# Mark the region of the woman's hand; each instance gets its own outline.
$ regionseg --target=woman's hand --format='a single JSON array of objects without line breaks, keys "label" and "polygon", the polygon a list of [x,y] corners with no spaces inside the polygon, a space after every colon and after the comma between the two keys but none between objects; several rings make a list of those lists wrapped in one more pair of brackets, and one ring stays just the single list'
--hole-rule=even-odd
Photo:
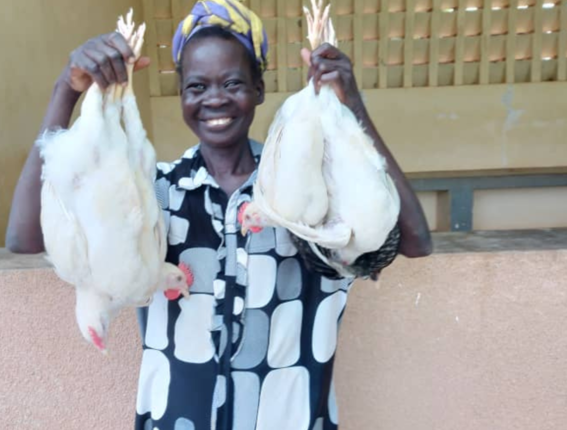
[{"label": "woman's hand", "polygon": [[[112,84],[126,84],[128,79],[126,66],[134,62],[134,55],[126,40],[119,32],[112,32],[89,40],[71,53],[69,62],[62,76],[62,80],[73,90],[80,93],[86,91],[95,81],[103,90]],[[147,67],[150,61],[148,57],[142,57],[137,60],[134,70],[138,70]]]},{"label": "woman's hand", "polygon": [[318,93],[322,85],[328,84],[333,88],[340,101],[356,113],[363,109],[363,103],[357,85],[354,74],[351,60],[342,51],[326,42],[312,52],[305,48],[302,49],[301,54],[304,61],[309,67],[309,79],[313,78],[316,92]]}]

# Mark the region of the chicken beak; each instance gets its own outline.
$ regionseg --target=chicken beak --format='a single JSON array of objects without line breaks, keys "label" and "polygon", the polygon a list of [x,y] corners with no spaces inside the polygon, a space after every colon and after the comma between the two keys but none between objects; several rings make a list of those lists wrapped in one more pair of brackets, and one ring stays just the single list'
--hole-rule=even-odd
[{"label": "chicken beak", "polygon": [[248,228],[246,226],[242,226],[241,231],[242,236],[246,236],[248,232]]},{"label": "chicken beak", "polygon": [[185,289],[181,290],[181,292],[182,296],[186,299],[189,299],[190,295],[189,291],[187,290],[189,289]]}]

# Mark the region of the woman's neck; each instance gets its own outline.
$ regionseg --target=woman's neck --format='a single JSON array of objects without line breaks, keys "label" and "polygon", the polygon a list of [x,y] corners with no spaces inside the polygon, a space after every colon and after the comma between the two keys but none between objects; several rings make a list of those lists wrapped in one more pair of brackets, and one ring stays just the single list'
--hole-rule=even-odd
[{"label": "woman's neck", "polygon": [[255,162],[250,149],[248,138],[239,144],[228,147],[221,148],[217,147],[213,147],[203,143],[201,145],[200,150],[209,172],[213,177],[220,176],[238,176],[251,173],[256,167]]},{"label": "woman's neck", "polygon": [[236,145],[223,148],[213,147],[202,143],[200,148],[201,154],[205,162],[209,174],[213,176],[219,185],[226,193],[229,196],[244,183],[256,168],[256,163],[252,154],[248,139]]}]

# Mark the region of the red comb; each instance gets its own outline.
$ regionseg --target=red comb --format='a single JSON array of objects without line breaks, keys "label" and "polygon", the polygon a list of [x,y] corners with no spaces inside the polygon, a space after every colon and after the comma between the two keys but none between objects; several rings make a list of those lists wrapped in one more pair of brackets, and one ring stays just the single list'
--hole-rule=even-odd
[{"label": "red comb", "polygon": [[180,270],[184,273],[186,278],[187,286],[190,287],[193,285],[194,281],[194,277],[193,273],[189,267],[189,266],[181,262],[178,266]]},{"label": "red comb", "polygon": [[89,334],[93,343],[99,350],[104,352],[106,349],[104,345],[104,343],[102,339],[97,333],[94,328],[89,326],[88,329]]},{"label": "red comb", "polygon": [[250,203],[248,202],[246,202],[242,204],[238,212],[237,219],[239,224],[241,225],[243,224],[243,220],[244,212]]}]

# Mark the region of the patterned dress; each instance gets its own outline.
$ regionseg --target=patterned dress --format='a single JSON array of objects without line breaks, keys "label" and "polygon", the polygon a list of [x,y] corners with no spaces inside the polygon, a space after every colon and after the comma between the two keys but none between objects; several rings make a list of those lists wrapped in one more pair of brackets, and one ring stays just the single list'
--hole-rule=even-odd
[{"label": "patterned dress", "polygon": [[[183,262],[193,270],[194,278],[190,298],[169,301],[159,292],[149,307],[140,310],[139,317],[144,341],[137,402],[136,430],[337,430],[338,418],[333,382],[333,367],[339,327],[353,279],[333,279],[321,276],[297,249],[296,243],[284,228],[265,228],[259,233],[242,237],[237,219],[239,207],[250,199],[256,172],[229,198],[207,171],[198,146],[187,151],[181,159],[171,164],[159,163],[156,188],[168,230],[168,261],[175,264]],[[252,153],[258,163],[262,145],[251,141]]]}]

